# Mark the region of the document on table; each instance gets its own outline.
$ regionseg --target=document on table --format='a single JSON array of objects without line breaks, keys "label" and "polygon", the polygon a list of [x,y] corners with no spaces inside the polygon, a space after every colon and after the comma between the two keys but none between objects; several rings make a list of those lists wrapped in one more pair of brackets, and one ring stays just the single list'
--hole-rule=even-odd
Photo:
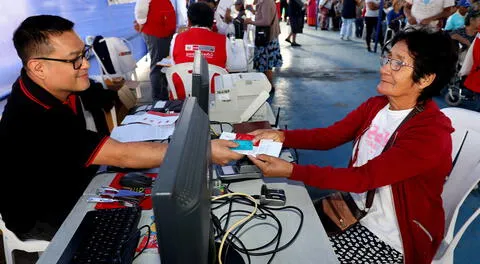
[{"label": "document on table", "polygon": [[137,123],[146,124],[154,126],[160,126],[171,125],[175,123],[179,116],[178,117],[178,114],[171,115],[173,114],[163,114],[159,113],[157,114],[153,114],[148,112],[140,115],[129,115],[125,116],[125,117],[121,124],[123,125]]},{"label": "document on table", "polygon": [[135,142],[157,140],[162,140],[166,139],[173,134],[175,128],[175,124],[165,125],[159,126],[155,126],[144,124],[129,124],[115,127],[112,132],[110,137],[121,142]]}]

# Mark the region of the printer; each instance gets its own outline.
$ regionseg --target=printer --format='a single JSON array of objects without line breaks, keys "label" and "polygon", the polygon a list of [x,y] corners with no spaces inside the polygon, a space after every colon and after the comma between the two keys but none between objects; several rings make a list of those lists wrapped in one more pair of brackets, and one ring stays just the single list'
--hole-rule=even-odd
[{"label": "printer", "polygon": [[[269,93],[271,89],[271,84],[263,73],[255,72],[248,72],[246,73],[237,73],[221,75],[215,77],[215,91],[214,100],[212,100],[209,112],[209,117],[211,121],[234,123],[247,122],[260,108],[267,112],[272,112],[270,116],[274,116],[270,106],[266,101],[269,97]],[[263,119],[275,122],[274,117],[273,120]]]}]

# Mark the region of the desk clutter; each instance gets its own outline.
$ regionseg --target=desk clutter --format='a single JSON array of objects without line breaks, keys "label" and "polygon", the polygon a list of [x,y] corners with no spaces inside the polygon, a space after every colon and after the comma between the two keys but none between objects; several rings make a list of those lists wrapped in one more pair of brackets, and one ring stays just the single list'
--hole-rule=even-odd
[{"label": "desk clutter", "polygon": [[[141,174],[137,172],[131,172],[127,173],[117,173],[110,185],[105,187],[97,188],[97,197],[89,197],[89,202],[97,202],[95,209],[102,209],[119,208],[140,206],[139,207],[144,210],[148,210],[152,209],[152,201],[150,197],[151,191],[151,187],[158,174]],[[149,182],[146,178],[152,179]],[[142,187],[142,181],[144,185]]]},{"label": "desk clutter", "polygon": [[[146,249],[154,247],[156,243],[154,226],[148,225],[138,228],[142,210],[152,210],[151,189],[157,174],[145,174],[137,172],[129,173],[117,173],[108,187],[104,186],[97,189],[97,196],[88,197],[87,202],[96,202],[95,210],[87,212],[72,238],[57,263],[82,263],[115,264],[130,263]],[[141,235],[142,228],[147,228],[148,232]]]},{"label": "desk clutter", "polygon": [[175,123],[178,118],[184,102],[180,100],[173,100],[171,101],[159,101],[152,105],[147,105],[139,106],[134,109],[121,121],[121,125],[114,128],[111,133],[111,137],[121,142],[130,142],[147,141],[164,140],[169,138],[173,134],[175,127]]}]

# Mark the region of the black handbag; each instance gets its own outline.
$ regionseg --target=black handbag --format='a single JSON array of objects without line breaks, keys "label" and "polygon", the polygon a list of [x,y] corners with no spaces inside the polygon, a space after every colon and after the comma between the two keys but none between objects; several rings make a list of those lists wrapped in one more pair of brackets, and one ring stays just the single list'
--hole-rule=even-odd
[{"label": "black handbag", "polygon": [[270,31],[275,19],[276,14],[274,14],[273,20],[269,26],[255,26],[255,46],[267,46],[270,41]]},{"label": "black handbag", "polygon": [[[332,236],[343,232],[358,223],[368,212],[373,203],[376,188],[368,191],[364,210],[359,209],[350,194],[345,192],[336,192],[332,194],[313,201],[315,208],[325,230],[328,236]],[[423,105],[420,104],[415,107],[404,119],[399,125],[395,131],[396,131],[408,120],[417,114],[423,111]],[[382,152],[382,153],[389,149],[393,144],[393,137],[390,137]]]}]

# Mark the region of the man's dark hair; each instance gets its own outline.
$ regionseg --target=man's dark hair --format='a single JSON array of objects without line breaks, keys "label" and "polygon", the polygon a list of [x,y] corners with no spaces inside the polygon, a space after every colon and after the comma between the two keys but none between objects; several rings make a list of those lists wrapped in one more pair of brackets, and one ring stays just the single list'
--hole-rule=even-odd
[{"label": "man's dark hair", "polygon": [[191,26],[207,27],[210,28],[213,26],[214,15],[214,11],[206,3],[202,2],[198,2],[191,4],[189,8],[187,13]]},{"label": "man's dark hair", "polygon": [[470,9],[465,16],[464,20],[465,26],[469,26],[470,24],[470,20],[478,17],[479,15],[480,17],[480,10],[478,10]]},{"label": "man's dark hair", "polygon": [[13,42],[18,55],[22,61],[23,65],[25,66],[30,58],[37,56],[45,56],[53,52],[53,48],[49,42],[49,37],[53,35],[57,36],[62,34],[67,31],[73,30],[74,23],[68,20],[58,16],[48,15],[40,15],[36,16],[31,16],[25,19],[15,31],[13,35]]},{"label": "man's dark hair", "polygon": [[414,59],[412,79],[416,83],[429,74],[435,74],[435,79],[431,84],[423,89],[416,102],[420,102],[439,94],[442,89],[446,86],[455,73],[458,56],[457,52],[458,48],[447,33],[441,32],[429,32],[425,30],[407,30],[397,33],[392,41],[392,46],[401,41],[405,41],[409,51],[410,56]]}]

